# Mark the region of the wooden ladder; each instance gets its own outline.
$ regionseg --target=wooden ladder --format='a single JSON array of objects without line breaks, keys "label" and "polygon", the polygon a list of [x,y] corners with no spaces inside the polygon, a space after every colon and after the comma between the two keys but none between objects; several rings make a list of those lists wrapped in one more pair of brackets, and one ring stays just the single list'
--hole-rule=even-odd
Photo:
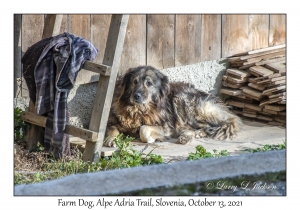
[{"label": "wooden ladder", "polygon": [[[78,137],[86,141],[85,150],[83,156],[83,160],[93,162],[98,161],[101,156],[101,152],[111,105],[116,80],[121,58],[127,26],[129,15],[116,15],[112,15],[104,56],[102,65],[88,61],[85,62],[82,68],[100,74],[96,96],[94,102],[91,119],[88,130],[83,128],[68,124],[66,126],[65,133]],[[27,145],[27,150],[36,150],[38,140],[44,138],[44,134],[42,127],[45,127],[47,118],[45,117],[36,115],[34,105],[30,100],[29,110],[22,113],[22,119],[27,122],[32,123],[26,137]],[[59,31],[62,20],[62,15],[47,15],[48,19],[45,21],[45,25],[43,33],[43,38],[54,36],[59,34]]]}]

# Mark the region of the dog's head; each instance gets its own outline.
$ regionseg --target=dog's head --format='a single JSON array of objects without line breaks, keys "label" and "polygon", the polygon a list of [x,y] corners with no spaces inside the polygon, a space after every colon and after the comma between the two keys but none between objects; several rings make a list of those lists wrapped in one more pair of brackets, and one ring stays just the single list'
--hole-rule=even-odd
[{"label": "dog's head", "polygon": [[169,82],[168,77],[161,73],[161,72],[150,66],[139,66],[141,67],[133,68],[129,69],[125,74],[122,81],[122,85],[124,89],[121,99],[133,105],[142,105],[140,104],[149,105],[153,105],[157,106],[161,103],[169,93]]}]

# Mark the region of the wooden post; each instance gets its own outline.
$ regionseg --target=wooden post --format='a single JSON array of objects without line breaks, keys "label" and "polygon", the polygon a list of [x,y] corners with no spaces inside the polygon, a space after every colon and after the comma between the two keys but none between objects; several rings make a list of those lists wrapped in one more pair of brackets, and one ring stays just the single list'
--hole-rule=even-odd
[{"label": "wooden post", "polygon": [[63,17],[63,15],[57,15],[49,14],[45,16],[44,23],[44,27],[42,39],[47,38],[53,36],[55,36],[59,34],[62,21]]},{"label": "wooden post", "polygon": [[21,78],[22,76],[22,72],[21,74],[22,69],[21,64],[21,59],[22,55],[21,50],[21,33],[22,19],[22,15],[18,14],[15,14],[14,17],[14,97],[18,97],[17,92],[18,88],[17,85],[17,78]]},{"label": "wooden post", "polygon": [[[43,31],[43,35],[42,39],[50,37],[59,34],[60,26],[62,21],[62,15],[47,15],[45,19],[45,23]],[[27,142],[26,149],[29,150],[36,150],[38,141],[44,138],[44,130],[42,127],[32,124],[31,124],[26,136],[26,144]],[[31,100],[30,102],[28,111],[33,113],[36,114],[35,110],[35,106],[33,102]]]},{"label": "wooden post", "polygon": [[[33,151],[37,149],[37,145],[38,141],[41,141],[44,137],[44,130],[42,127],[32,124],[30,124],[30,127],[28,131],[27,130],[26,141],[26,149],[30,151],[33,150]],[[36,114],[35,107],[32,101],[30,101],[29,107],[28,111]]]},{"label": "wooden post", "polygon": [[90,130],[98,132],[98,138],[96,143],[87,141],[86,144],[85,151],[83,156],[83,160],[87,161],[94,162],[98,161],[101,156],[101,151],[104,138],[112,100],[118,71],[120,63],[125,37],[129,15],[112,15],[111,20],[107,41],[106,47],[103,60],[103,64],[111,66],[111,72],[110,76],[105,76],[101,75],[99,79],[97,92],[94,103],[90,124],[89,129]]}]

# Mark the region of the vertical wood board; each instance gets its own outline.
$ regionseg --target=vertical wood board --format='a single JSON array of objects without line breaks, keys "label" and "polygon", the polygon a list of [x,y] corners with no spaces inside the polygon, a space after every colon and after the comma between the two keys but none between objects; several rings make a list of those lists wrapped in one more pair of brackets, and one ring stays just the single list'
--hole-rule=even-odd
[{"label": "vertical wood board", "polygon": [[249,15],[249,34],[250,50],[255,50],[268,47],[269,46],[268,42],[269,28],[269,15]]},{"label": "vertical wood board", "polygon": [[80,36],[89,41],[90,41],[90,32],[91,28],[90,21],[90,15],[72,14],[73,15],[69,15],[68,23],[69,25],[69,33],[71,33],[77,36]]},{"label": "vertical wood board", "polygon": [[142,65],[146,65],[146,15],[130,15],[129,17],[127,29],[124,44],[121,60],[119,71],[120,75],[121,74],[125,73],[126,70],[130,68],[135,67]]},{"label": "vertical wood board", "polygon": [[[42,39],[42,37],[44,26],[44,15],[35,14],[33,15],[22,15],[22,41],[22,57],[25,52],[26,52],[28,48],[34,44]],[[25,81],[22,76],[22,88],[21,86],[22,91],[21,93],[22,97],[29,97],[28,89]]]},{"label": "vertical wood board", "polygon": [[[101,64],[103,63],[103,59],[105,50],[108,33],[110,23],[111,19],[111,15],[104,15],[100,14],[102,15],[91,15],[91,43],[98,49],[98,53],[96,58],[93,62]],[[89,82],[94,82],[99,81],[99,79],[100,75],[95,73],[89,72],[84,70],[82,70],[81,74],[85,74],[88,72],[88,75],[90,78]],[[80,81],[77,82],[80,83]]]},{"label": "vertical wood board", "polygon": [[31,46],[42,39],[43,30],[44,26],[44,15],[22,15],[22,52],[25,53],[30,46]]},{"label": "vertical wood board", "polygon": [[[31,150],[35,151],[37,148],[37,143],[40,142],[44,142],[44,130],[42,127],[32,124],[30,124],[30,126],[27,131],[26,138],[26,149],[31,151]],[[32,101],[30,101],[28,109],[28,111],[33,113],[36,114],[35,106],[34,105]]]},{"label": "vertical wood board", "polygon": [[201,61],[206,61],[220,59],[221,57],[221,15],[202,15],[202,22],[201,43]]},{"label": "vertical wood board", "polygon": [[[68,32],[77,36],[83,37],[85,39],[89,41],[91,41],[91,15],[83,14],[70,14],[68,17],[68,26],[69,30]],[[77,76],[76,80],[75,85],[84,84],[97,81],[99,79],[99,75],[95,73],[85,70],[80,70]]]},{"label": "vertical wood board", "polygon": [[158,69],[162,69],[170,67],[174,67],[175,62],[174,55],[174,33],[175,15],[147,15],[147,65],[151,65]]},{"label": "vertical wood board", "polygon": [[44,28],[42,37],[43,39],[46,38],[58,35],[60,32],[61,25],[63,17],[63,15],[47,14],[46,14],[44,18]]},{"label": "vertical wood board", "polygon": [[104,55],[106,44],[108,33],[109,28],[111,19],[111,15],[93,15],[95,14],[91,15],[91,41],[94,46],[98,49],[98,54],[94,62],[98,63],[102,63]]},{"label": "vertical wood board", "polygon": [[70,31],[68,29],[69,26],[68,21],[68,15],[67,14],[63,14],[63,15],[60,28],[60,34],[66,32]]},{"label": "vertical wood board", "polygon": [[239,53],[246,52],[250,50],[248,36],[248,15],[233,15],[229,14],[231,15],[222,15],[222,57],[226,57]]},{"label": "vertical wood board", "polygon": [[279,15],[271,14],[270,17],[270,25],[269,42],[269,46],[284,44],[286,43],[286,15]]},{"label": "vertical wood board", "polygon": [[200,62],[201,42],[201,15],[180,15],[175,16],[176,20],[175,45],[175,66],[187,65],[192,63],[196,63]]}]

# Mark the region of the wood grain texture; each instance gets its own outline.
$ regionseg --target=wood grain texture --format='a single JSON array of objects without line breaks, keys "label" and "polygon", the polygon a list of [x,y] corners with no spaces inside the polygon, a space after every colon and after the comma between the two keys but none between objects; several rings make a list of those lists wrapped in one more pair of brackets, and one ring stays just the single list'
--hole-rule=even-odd
[{"label": "wood grain texture", "polygon": [[61,25],[63,17],[63,15],[47,14],[44,18],[44,28],[42,37],[43,39],[46,38],[58,35],[60,32]]},{"label": "wood grain texture", "polygon": [[98,54],[96,58],[93,62],[99,63],[103,63],[103,60],[105,49],[108,33],[109,28],[111,19],[111,15],[106,15],[100,14],[102,15],[97,15],[93,14],[92,16],[91,14],[91,41],[94,46],[98,49]]},{"label": "wood grain texture", "polygon": [[282,105],[266,105],[265,108],[266,109],[277,111],[282,111],[286,110],[286,106]]},{"label": "wood grain texture", "polygon": [[[111,17],[111,15],[91,15],[91,42],[98,50],[98,52],[97,56],[93,62],[98,63],[102,65],[105,48]],[[86,70],[82,70],[79,72],[80,78],[76,83],[77,84],[90,83],[99,81],[99,79],[100,75],[95,73],[84,71]],[[84,78],[84,80],[81,79]]]},{"label": "wood grain texture", "polygon": [[273,50],[279,50],[277,49],[285,50],[286,46],[286,44],[282,44],[280,45],[272,46],[261,49],[253,50],[248,52],[248,54],[253,55],[261,53],[272,53]]},{"label": "wood grain texture", "polygon": [[104,75],[105,76],[109,76],[111,72],[111,67],[103,64],[99,64],[94,62],[91,62],[87,60],[82,67],[82,69],[83,69],[94,72],[98,74]]},{"label": "wood grain texture", "polygon": [[257,76],[267,76],[273,74],[273,71],[270,70],[262,66],[252,66],[254,67],[250,67],[248,71],[248,72],[252,73],[256,74],[255,73],[259,75]]},{"label": "wood grain texture", "polygon": [[286,65],[285,63],[277,62],[279,63],[274,63],[266,64],[265,67],[275,72],[275,73],[279,73],[286,72]]},{"label": "wood grain texture", "polygon": [[175,47],[175,66],[179,66],[196,63],[200,62],[201,56],[201,15],[180,15],[175,16],[176,20]]},{"label": "wood grain texture", "polygon": [[[22,57],[25,52],[26,52],[28,48],[34,44],[42,39],[43,30],[44,26],[44,15],[40,15],[34,14],[36,15],[22,15]],[[28,89],[25,81],[23,81],[22,84],[22,94],[21,92],[22,97],[29,97]]]},{"label": "wood grain texture", "polygon": [[174,67],[175,63],[174,52],[174,33],[175,15],[147,15],[147,65],[151,65],[158,69],[162,69],[170,67]]},{"label": "wood grain texture", "polygon": [[[85,140],[95,142],[97,139],[98,133],[96,132],[91,131],[87,129],[81,128],[73,125],[67,124],[66,123],[66,128],[65,133],[74,136],[78,137]],[[34,113],[25,111],[22,113],[21,119],[34,125],[41,127],[45,127],[47,119],[47,117],[35,115]]]},{"label": "wood grain texture", "polygon": [[244,88],[242,91],[244,91],[242,92],[258,98],[262,98],[262,92],[260,91],[255,90],[249,87]]},{"label": "wood grain texture", "polygon": [[265,60],[265,61],[256,62],[255,65],[263,65],[271,63],[281,62],[286,60],[286,57],[280,57],[278,58]]},{"label": "wood grain texture", "polygon": [[[68,15],[68,32],[77,36],[83,37],[85,39],[89,41],[91,41],[91,15],[81,14],[72,14]],[[98,81],[99,77],[99,74],[98,74],[88,71],[82,69],[79,72],[76,79],[75,84],[76,85],[82,84],[86,84],[92,82]]]},{"label": "wood grain texture", "polygon": [[248,86],[254,89],[256,89],[262,91],[266,89],[267,88],[267,84],[266,86],[264,85],[260,85],[252,83],[248,83]]},{"label": "wood grain texture", "polygon": [[231,89],[227,88],[221,88],[220,90],[220,94],[221,93],[233,96],[241,95],[242,94],[242,90]]},{"label": "wood grain texture", "polygon": [[21,39],[22,21],[22,15],[18,14],[15,14],[14,17],[14,97],[20,97],[21,95],[21,90],[22,89],[18,88],[18,84],[17,79],[22,78],[22,66],[20,61],[21,61],[22,54],[21,45]]},{"label": "wood grain texture", "polygon": [[30,46],[31,46],[42,39],[43,30],[44,26],[44,15],[22,15],[22,52],[25,53]]},{"label": "wood grain texture", "polygon": [[245,103],[237,101],[231,100],[227,100],[226,103],[227,104],[231,106],[239,107],[240,108],[244,108],[245,104]]},{"label": "wood grain texture", "polygon": [[235,54],[246,52],[250,50],[249,43],[249,39],[248,33],[249,35],[248,19],[248,15],[222,15],[222,57],[226,57],[231,56]]},{"label": "wood grain texture", "polygon": [[270,23],[269,42],[269,46],[284,44],[286,43],[286,15],[278,14],[273,14],[271,15],[270,16]]},{"label": "wood grain texture", "polygon": [[[261,56],[269,55],[270,54],[284,51],[287,49],[285,48],[280,48],[278,49],[270,50],[262,52],[251,54],[239,57],[241,61],[245,60]],[[260,50],[266,49],[267,48],[264,48]],[[250,51],[250,53],[253,52],[255,51]],[[279,46],[278,44],[277,46]]]},{"label": "wood grain texture", "polygon": [[68,15],[66,14],[64,14],[63,13],[62,18],[60,29],[60,33],[59,31],[60,35],[62,33],[67,32],[69,31],[68,26],[69,28],[68,19]]},{"label": "wood grain texture", "polygon": [[124,72],[130,68],[135,67],[142,65],[146,65],[146,15],[130,15],[129,18],[124,44],[121,60],[119,72],[121,74],[126,73]]},{"label": "wood grain texture", "polygon": [[69,33],[71,33],[77,36],[80,36],[84,38],[89,41],[91,40],[90,37],[91,37],[90,33],[90,29],[91,25],[90,24],[90,15],[83,14],[85,15],[79,14],[71,14],[73,15],[69,15],[68,23],[69,25]]},{"label": "wood grain texture", "polygon": [[257,111],[262,111],[262,108],[255,104],[245,104],[245,108],[251,109]]},{"label": "wood grain texture", "polygon": [[104,55],[103,64],[111,66],[111,72],[110,77],[106,76],[101,76],[99,80],[98,85],[97,91],[92,112],[92,116],[90,121],[89,130],[93,131],[98,132],[98,138],[96,143],[88,142],[86,144],[86,149],[82,158],[86,161],[98,161],[101,155],[101,151],[103,142],[105,135],[106,127],[111,105],[112,101],[113,94],[118,71],[120,65],[121,57],[122,52],[125,38],[129,15],[111,15],[111,21]]},{"label": "wood grain texture", "polygon": [[240,79],[232,77],[225,75],[223,75],[222,80],[225,81],[226,81],[233,84],[245,83],[249,80],[248,79],[247,77]]},{"label": "wood grain texture", "polygon": [[202,15],[202,21],[201,42],[201,61],[206,61],[220,59],[221,57],[221,29],[222,31],[221,22],[222,22],[221,15]]},{"label": "wood grain texture", "polygon": [[279,51],[281,52],[272,53],[261,56],[256,57],[247,59],[247,61],[243,63],[243,65],[247,65],[253,63],[266,60],[271,59],[282,57],[284,57],[286,53],[286,51]]},{"label": "wood grain texture", "polygon": [[264,48],[269,46],[268,38],[269,32],[269,15],[249,15],[249,34],[250,50],[254,50]]},{"label": "wood grain texture", "polygon": [[[86,145],[86,141],[81,139],[77,137],[71,137],[70,140],[70,144],[77,147],[81,152],[84,152],[85,150]],[[108,147],[102,147],[101,153],[101,157],[113,156],[112,155],[113,153],[118,150],[118,148]]]},{"label": "wood grain texture", "polygon": [[[44,129],[41,127],[35,124],[31,124],[28,130],[27,129],[26,140],[26,149],[31,151],[31,150],[35,151],[37,148],[37,143],[40,142],[44,142]],[[28,111],[31,114],[36,114],[35,107],[32,101],[30,101]],[[46,121],[45,122],[46,124]]]}]

